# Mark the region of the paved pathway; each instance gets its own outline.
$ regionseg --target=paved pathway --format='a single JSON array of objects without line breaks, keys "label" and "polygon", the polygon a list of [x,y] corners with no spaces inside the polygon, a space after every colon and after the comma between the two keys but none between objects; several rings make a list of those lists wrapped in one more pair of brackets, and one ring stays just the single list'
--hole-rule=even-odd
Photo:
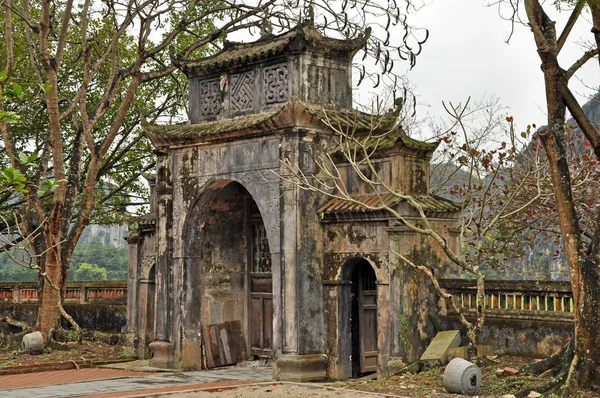
[{"label": "paved pathway", "polygon": [[[268,367],[229,367],[206,371],[184,372],[140,375],[140,372],[127,372],[104,369],[95,369],[96,373],[90,372],[86,375],[82,373],[86,369],[35,373],[22,375],[0,376],[0,397],[20,398],[33,397],[37,398],[89,396],[110,394],[115,396],[124,395],[129,392],[142,392],[151,393],[157,390],[179,390],[184,386],[191,388],[201,388],[197,385],[208,383],[212,385],[216,382],[225,381],[245,382],[250,381],[264,381],[272,379],[272,369]],[[15,376],[21,377],[20,383],[21,388],[15,388]]]}]

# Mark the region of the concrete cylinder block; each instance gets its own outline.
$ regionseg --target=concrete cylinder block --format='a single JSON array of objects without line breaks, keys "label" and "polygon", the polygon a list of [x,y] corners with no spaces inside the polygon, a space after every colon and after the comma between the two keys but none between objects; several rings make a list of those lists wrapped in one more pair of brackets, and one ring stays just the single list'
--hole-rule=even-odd
[{"label": "concrete cylinder block", "polygon": [[443,377],[443,383],[448,392],[466,395],[473,395],[477,392],[481,385],[482,375],[480,369],[474,364],[461,358],[454,358],[447,364]]},{"label": "concrete cylinder block", "polygon": [[43,353],[44,349],[44,340],[41,332],[38,331],[31,333],[25,335],[22,340],[22,348],[25,353],[32,354],[36,354]]}]

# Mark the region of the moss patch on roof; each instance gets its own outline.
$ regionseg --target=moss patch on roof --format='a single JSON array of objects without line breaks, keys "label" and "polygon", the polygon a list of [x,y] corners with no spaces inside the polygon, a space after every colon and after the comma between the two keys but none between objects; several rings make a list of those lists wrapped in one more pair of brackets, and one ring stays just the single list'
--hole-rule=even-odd
[{"label": "moss patch on roof", "polygon": [[387,149],[399,143],[408,148],[427,152],[435,150],[439,142],[430,143],[424,142],[408,137],[400,126],[396,125],[397,113],[391,112],[381,115],[375,115],[353,110],[328,109],[320,105],[302,102],[292,98],[287,102],[266,112],[193,124],[163,125],[153,125],[143,122],[142,126],[151,139],[183,141],[206,137],[212,137],[249,129],[261,129],[267,132],[279,123],[277,117],[284,113],[287,124],[305,112],[314,119],[338,132],[347,136],[343,141],[343,147],[334,148],[331,152],[353,149],[360,145],[364,145],[369,150]]},{"label": "moss patch on roof", "polygon": [[199,71],[207,71],[223,69],[229,67],[249,63],[274,56],[283,51],[288,47],[290,43],[297,35],[297,31],[291,31],[283,35],[270,38],[265,40],[261,40],[251,43],[228,43],[224,49],[215,55],[198,60],[192,61],[184,61],[181,66],[182,70],[189,75]]},{"label": "moss patch on roof", "polygon": [[141,216],[129,217],[127,220],[128,228],[130,236],[138,236],[142,232],[154,231],[156,225],[157,215],[154,213],[149,213]]},{"label": "moss patch on roof", "polygon": [[203,137],[213,136],[241,130],[247,129],[265,122],[277,115],[285,106],[282,106],[268,112],[207,122],[196,124],[166,125],[151,125],[146,123],[142,125],[145,131],[152,135],[163,138],[180,139]]},{"label": "moss patch on roof", "polygon": [[344,132],[350,132],[375,131],[388,129],[392,129],[396,122],[397,115],[392,112],[382,115],[377,115],[365,113],[357,110],[340,110],[328,109],[322,106],[311,104],[307,104],[307,112],[312,116],[317,118],[327,125],[337,129],[341,129]]},{"label": "moss patch on roof", "polygon": [[[311,105],[307,107],[307,112],[340,133],[345,135],[344,142],[344,148],[352,150],[363,144],[367,150],[390,148],[397,143],[401,143],[403,146],[420,151],[432,151],[436,149],[439,144],[438,142],[424,142],[408,137],[397,123],[398,110],[391,111],[382,115],[372,114],[361,112],[357,110],[329,110],[323,107]],[[343,149],[339,146],[334,152]]]}]

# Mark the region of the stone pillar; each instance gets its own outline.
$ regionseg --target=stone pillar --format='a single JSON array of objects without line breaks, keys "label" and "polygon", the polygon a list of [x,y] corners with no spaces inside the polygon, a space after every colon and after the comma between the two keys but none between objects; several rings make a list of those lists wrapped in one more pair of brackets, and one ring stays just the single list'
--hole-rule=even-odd
[{"label": "stone pillar", "polygon": [[157,245],[155,279],[155,305],[154,340],[149,346],[152,352],[151,366],[165,368],[174,368],[174,346],[170,339],[171,314],[172,310],[171,283],[171,277],[172,246],[170,241],[172,234],[172,187],[170,167],[170,157],[168,152],[157,152],[157,216],[156,239]]},{"label": "stone pillar", "polygon": [[[128,272],[127,295],[127,333],[132,333],[137,334],[138,329],[138,325],[137,321],[139,308],[138,303],[138,297],[137,286],[139,263],[139,244],[140,240],[136,235],[131,237],[127,238],[129,259],[128,260]],[[80,302],[85,302],[85,289],[82,287],[80,294]]]},{"label": "stone pillar", "polygon": [[290,184],[285,183],[284,191],[282,196],[281,211],[282,216],[281,241],[282,250],[283,254],[281,258],[281,273],[280,275],[282,283],[281,291],[282,303],[282,354],[297,353],[297,320],[296,283],[297,239],[297,196],[298,188]]},{"label": "stone pillar", "polygon": [[[313,193],[302,190],[293,184],[282,182],[282,191],[280,207],[281,215],[281,286],[282,308],[281,315],[283,328],[281,352],[274,360],[274,374],[277,379],[291,381],[311,381],[324,380],[327,376],[326,335],[323,309],[322,260],[319,237],[320,225],[316,211]],[[307,175],[313,172],[313,151],[311,137],[290,135],[284,138],[281,150],[283,156],[289,159],[291,164],[296,165]],[[289,171],[283,166],[281,172],[286,175]]]},{"label": "stone pillar", "polygon": [[379,377],[383,375],[387,375],[387,364],[390,359],[391,341],[397,339],[397,336],[390,334],[390,323],[392,319],[390,317],[390,286],[389,282],[379,281],[377,283],[377,334],[378,332],[377,343],[378,354],[377,363],[377,369]]}]

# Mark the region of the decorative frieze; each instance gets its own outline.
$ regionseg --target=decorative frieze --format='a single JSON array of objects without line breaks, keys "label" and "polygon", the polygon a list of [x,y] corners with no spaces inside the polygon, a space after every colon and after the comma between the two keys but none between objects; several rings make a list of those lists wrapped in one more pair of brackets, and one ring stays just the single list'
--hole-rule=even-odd
[{"label": "decorative frieze", "polygon": [[191,88],[190,95],[197,106],[191,106],[192,113],[191,118],[193,123],[206,119],[210,119],[220,115],[244,113],[255,111],[259,111],[262,107],[286,102],[290,97],[290,72],[288,68],[288,64],[286,62],[267,66],[257,66],[252,69],[235,73],[225,73],[218,77],[201,79]]},{"label": "decorative frieze", "polygon": [[287,63],[272,65],[273,66],[264,67],[264,93],[265,103],[268,104],[278,103],[287,101],[289,97],[288,68]]}]

